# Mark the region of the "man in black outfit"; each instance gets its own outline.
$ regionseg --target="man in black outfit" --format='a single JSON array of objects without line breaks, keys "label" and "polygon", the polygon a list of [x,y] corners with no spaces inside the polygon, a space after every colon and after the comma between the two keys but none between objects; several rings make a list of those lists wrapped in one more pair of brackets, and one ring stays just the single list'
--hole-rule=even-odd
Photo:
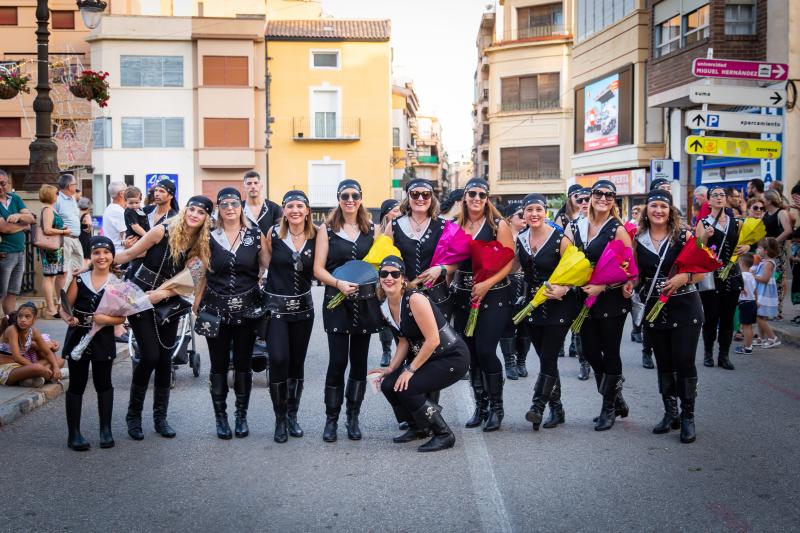
[{"label": "man in black outfit", "polygon": [[243,181],[243,186],[246,196],[245,207],[245,214],[249,220],[260,228],[262,234],[267,235],[273,226],[279,221],[283,211],[279,205],[264,197],[260,176],[257,171],[249,171],[244,174]]}]

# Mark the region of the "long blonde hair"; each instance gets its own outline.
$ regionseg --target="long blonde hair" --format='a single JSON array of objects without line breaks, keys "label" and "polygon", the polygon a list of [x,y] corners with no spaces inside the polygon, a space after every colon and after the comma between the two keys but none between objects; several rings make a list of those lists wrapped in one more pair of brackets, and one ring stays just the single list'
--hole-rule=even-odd
[{"label": "long blonde hair", "polygon": [[[615,200],[612,200],[612,204],[609,215],[617,220],[621,224],[625,224],[622,220],[618,206]],[[590,198],[588,217],[590,221],[596,219],[597,214],[595,212]]]},{"label": "long blonde hair", "polygon": [[206,269],[210,262],[210,247],[211,217],[207,213],[203,225],[196,234],[192,234],[186,222],[186,207],[179,211],[178,215],[167,221],[169,230],[168,241],[171,254],[170,258],[175,265],[180,264],[183,255],[187,260],[197,257]]}]

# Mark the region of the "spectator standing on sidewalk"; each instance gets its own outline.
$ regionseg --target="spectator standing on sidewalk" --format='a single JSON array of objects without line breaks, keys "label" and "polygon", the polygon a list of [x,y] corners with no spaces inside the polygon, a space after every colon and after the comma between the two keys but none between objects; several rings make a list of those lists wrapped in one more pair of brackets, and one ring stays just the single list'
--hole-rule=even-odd
[{"label": "spectator standing on sidewalk", "polygon": [[111,201],[105,209],[103,213],[102,229],[103,235],[109,238],[114,245],[115,250],[119,251],[123,249],[122,235],[125,231],[124,213],[126,205],[126,201],[123,195],[128,186],[123,182],[111,182],[108,186],[108,193]]},{"label": "spectator standing on sidewalk", "polygon": [[28,225],[36,222],[35,218],[26,207],[21,198],[11,191],[10,176],[4,171],[0,169],[0,237],[2,241],[0,245],[0,295],[4,314],[9,314],[16,310],[16,299],[21,290],[22,280],[25,269],[25,235],[22,230],[27,229]]},{"label": "spectator standing on sidewalk", "polygon": [[83,250],[79,239],[81,231],[80,218],[80,211],[74,198],[78,180],[71,174],[64,174],[59,177],[57,184],[59,190],[55,204],[55,210],[63,221],[65,227],[69,230],[69,234],[64,235],[64,265],[66,276],[65,286],[68,286],[74,272],[83,268]]}]

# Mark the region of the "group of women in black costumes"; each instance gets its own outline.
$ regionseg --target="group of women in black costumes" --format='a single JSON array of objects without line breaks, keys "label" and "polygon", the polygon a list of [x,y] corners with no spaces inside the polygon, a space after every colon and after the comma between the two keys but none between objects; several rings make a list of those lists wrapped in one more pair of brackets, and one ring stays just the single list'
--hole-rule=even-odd
[{"label": "group of women in black costumes", "polygon": [[[583,352],[594,372],[602,406],[594,422],[596,431],[611,430],[617,416],[627,417],[629,409],[622,395],[624,380],[619,348],[633,290],[650,311],[662,289],[675,291],[656,321],[642,324],[658,363],[658,386],[664,402],[664,417],[652,430],[654,434],[681,428],[681,442],[694,442],[694,401],[698,384],[694,356],[704,319],[704,307],[696,287],[704,275],[669,274],[673,263],[691,235],[683,227],[668,191],[651,190],[633,243],[618,216],[615,184],[601,179],[591,187],[588,215],[574,218],[563,229],[547,220],[546,197],[530,193],[515,214],[525,224],[512,224],[498,213],[489,198],[489,183],[476,177],[467,183],[455,222],[475,240],[496,241],[516,252],[516,258],[486,280],[474,284],[471,260],[451,265],[431,265],[435,248],[445,228],[430,181],[410,180],[399,213],[384,229],[402,255],[388,257],[380,264],[378,285],[356,285],[333,276],[339,265],[365,257],[380,232],[363,206],[361,184],[349,178],[337,186],[338,204],[321,227],[312,225],[308,197],[301,191],[290,191],[283,197],[281,221],[264,234],[247,220],[238,189],[224,188],[217,195],[218,217],[212,222],[213,201],[203,196],[192,197],[177,216],[159,225],[128,250],[115,252],[109,240],[96,237],[91,248],[120,264],[144,256],[132,281],[148,292],[154,304],[179,297],[175,291],[158,288],[193,260],[205,274],[197,287],[194,308],[207,339],[211,362],[209,382],[218,438],[247,437],[247,415],[252,386],[252,353],[258,327],[265,323],[270,352],[269,391],[275,415],[274,441],[304,436],[297,416],[304,385],[303,368],[314,319],[311,285],[313,277],[325,285],[323,323],[328,338],[329,360],[324,389],[325,419],[323,441],[336,442],[341,408],[345,404],[347,438],[361,440],[359,417],[367,385],[367,359],[371,335],[388,326],[397,348],[387,364],[372,370],[397,419],[408,428],[395,443],[431,437],[418,451],[435,451],[452,447],[456,439],[442,416],[438,393],[468,374],[476,407],[466,426],[498,431],[505,415],[503,403],[504,371],[496,352],[501,337],[510,338],[508,331],[516,305],[529,300],[543,284],[547,300],[511,333],[531,340],[540,362],[531,405],[525,416],[535,430],[565,423],[558,360],[565,338],[587,294],[599,296],[582,328]],[[153,309],[128,317],[142,354],[133,376],[126,420],[131,439],[143,440],[142,411],[150,376],[155,372],[153,414],[155,431],[167,438],[176,436],[167,420],[171,350],[176,340],[176,321],[161,322]],[[612,239],[633,247],[640,278],[620,286],[567,287],[546,283],[567,248],[574,243],[594,264]],[[104,286],[97,274],[108,277],[101,257],[91,275],[77,276],[67,292],[74,310],[65,347],[76,344],[88,329]],[[696,230],[705,242],[735,241],[736,221],[717,215],[712,203],[712,223]],[[79,365],[102,364],[114,356],[104,327],[91,343],[90,358],[70,362],[71,374],[80,377]],[[80,434],[80,400],[72,398],[67,405],[70,448],[87,450],[88,444]],[[113,445],[110,424],[112,397],[101,402],[101,446]],[[228,370],[234,368],[235,426],[232,433],[227,416]],[[109,372],[95,372],[98,395],[113,395]],[[465,334],[471,302],[481,302],[474,334]],[[69,394],[82,395],[85,382],[73,378]],[[341,291],[346,297],[341,305],[328,309],[326,304]],[[725,262],[734,248],[719,242],[720,258]],[[121,318],[94,316],[100,325],[120,323]]]}]

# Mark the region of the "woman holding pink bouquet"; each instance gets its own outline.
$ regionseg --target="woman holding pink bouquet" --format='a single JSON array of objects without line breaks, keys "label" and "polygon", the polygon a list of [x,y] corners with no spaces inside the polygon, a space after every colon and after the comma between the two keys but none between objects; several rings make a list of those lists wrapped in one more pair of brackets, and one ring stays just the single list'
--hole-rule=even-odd
[{"label": "woman holding pink bouquet", "polygon": [[[645,305],[645,317],[656,303],[663,291],[673,291],[655,321],[642,323],[654,352],[658,374],[658,385],[664,407],[664,417],[653,429],[654,434],[668,433],[672,429],[681,429],[680,442],[689,443],[695,441],[694,416],[694,406],[697,389],[697,372],[695,364],[695,356],[703,321],[703,310],[700,297],[694,284],[702,280],[705,274],[680,273],[670,276],[673,264],[691,237],[689,232],[682,229],[680,213],[673,205],[671,193],[661,190],[651,190],[648,195],[646,208],[640,217],[634,250],[639,272],[638,294]],[[677,397],[681,399],[681,413],[679,418]],[[695,246],[692,241],[688,246]]]}]

